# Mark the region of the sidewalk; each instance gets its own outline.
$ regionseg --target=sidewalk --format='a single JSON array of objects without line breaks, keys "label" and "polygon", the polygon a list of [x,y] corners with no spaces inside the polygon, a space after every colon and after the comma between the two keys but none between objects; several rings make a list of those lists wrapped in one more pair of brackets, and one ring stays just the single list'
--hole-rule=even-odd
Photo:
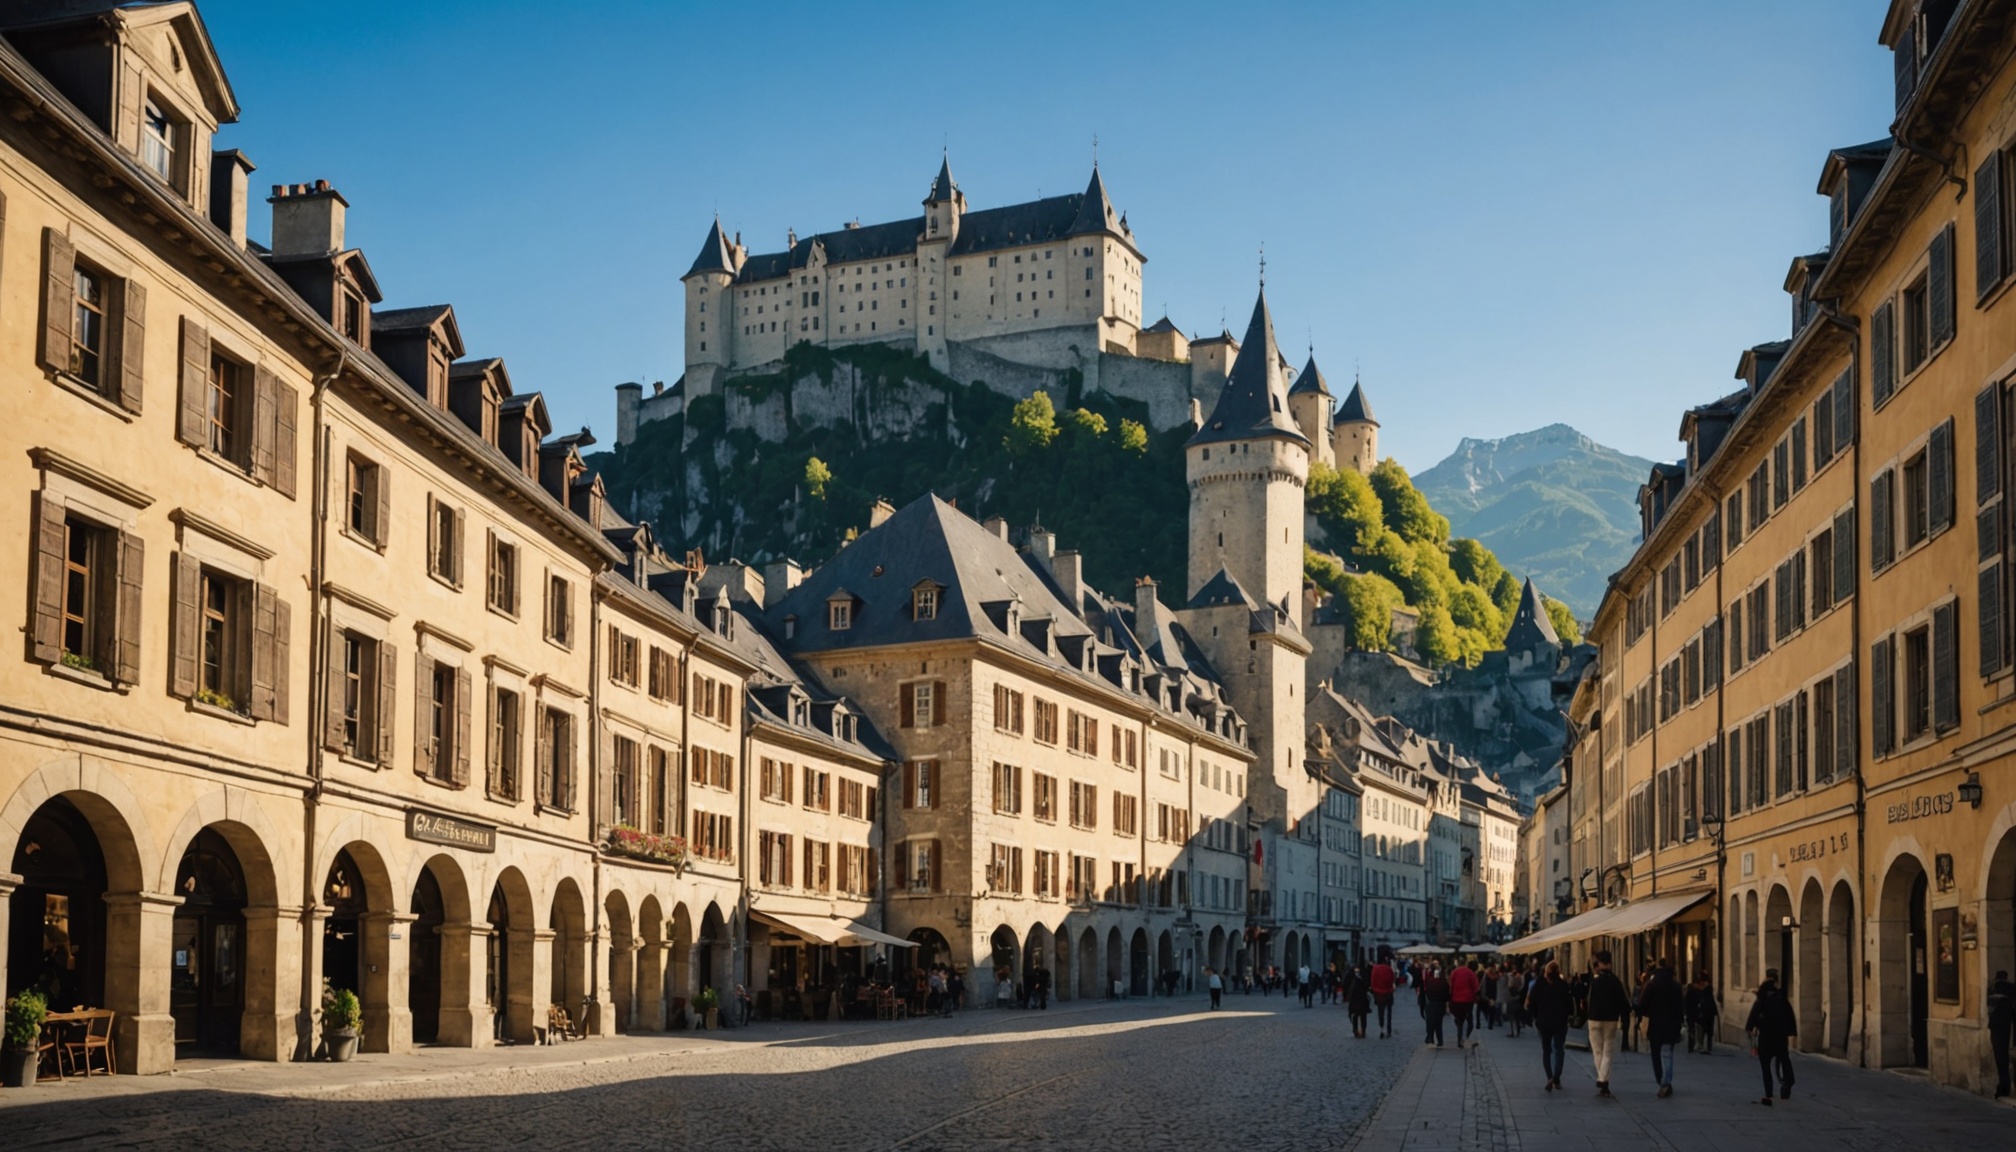
[{"label": "sidewalk", "polygon": [[2016,1108],[1930,1083],[1920,1075],[1861,1069],[1823,1057],[1794,1054],[1796,1081],[1792,1098],[1763,1107],[1761,1076],[1748,1050],[1721,1045],[1711,1056],[1679,1051],[1673,1097],[1658,1100],[1648,1052],[1619,1053],[1612,1071],[1614,1100],[1596,1097],[1592,1061],[1587,1051],[1568,1050],[1561,1092],[1544,1092],[1537,1033],[1528,1030],[1516,1041],[1499,1032],[1483,1032],[1481,1046],[1468,1050],[1422,1048],[1354,1145],[1355,1152],[1517,1152],[1522,1148],[1551,1152],[1648,1148],[1680,1152],[1756,1149],[1785,1152],[1937,1148],[1976,1149],[2016,1147]]}]

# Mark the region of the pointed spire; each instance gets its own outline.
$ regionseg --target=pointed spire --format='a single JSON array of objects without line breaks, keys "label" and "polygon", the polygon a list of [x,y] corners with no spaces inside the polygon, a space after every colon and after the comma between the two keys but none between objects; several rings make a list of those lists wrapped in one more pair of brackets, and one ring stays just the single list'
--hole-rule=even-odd
[{"label": "pointed spire", "polygon": [[1378,425],[1360,382],[1354,377],[1353,388],[1338,409],[1332,424],[1355,423],[1366,423]]},{"label": "pointed spire", "polygon": [[1544,645],[1561,646],[1561,641],[1546,610],[1544,599],[1531,579],[1524,580],[1520,601],[1505,641],[1507,651],[1531,651]]},{"label": "pointed spire", "polygon": [[958,189],[949,169],[949,149],[941,162],[941,168],[934,180],[929,194],[924,202],[927,205],[951,200]]},{"label": "pointed spire", "polygon": [[1095,232],[1118,232],[1118,219],[1105,190],[1099,169],[1095,164],[1090,180],[1081,201],[1078,213],[1067,235],[1077,235]]},{"label": "pointed spire", "polygon": [[1297,376],[1290,390],[1290,395],[1314,393],[1326,396],[1331,395],[1327,388],[1327,382],[1313,358],[1313,348],[1304,367]]},{"label": "pointed spire", "polygon": [[1307,446],[1309,442],[1297,427],[1288,410],[1280,356],[1264,290],[1259,294],[1245,337],[1213,411],[1201,429],[1188,441],[1189,445],[1248,439],[1275,438],[1292,440]]},{"label": "pointed spire", "polygon": [[717,214],[700,251],[686,276],[709,272],[720,272],[733,274],[735,270],[728,240],[723,231]]}]

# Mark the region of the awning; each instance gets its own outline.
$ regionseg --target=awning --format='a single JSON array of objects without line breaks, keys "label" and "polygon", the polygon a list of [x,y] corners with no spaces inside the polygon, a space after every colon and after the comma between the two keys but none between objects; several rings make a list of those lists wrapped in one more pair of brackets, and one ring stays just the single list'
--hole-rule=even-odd
[{"label": "awning", "polygon": [[1652,929],[1708,898],[1712,894],[1706,890],[1674,895],[1653,897],[1637,901],[1625,906],[1603,926],[1601,935],[1624,937]]},{"label": "awning", "polygon": [[1491,954],[1500,952],[1500,948],[1497,944],[1485,942],[1464,944],[1457,948],[1458,953],[1471,954]]},{"label": "awning", "polygon": [[1453,949],[1427,944],[1417,944],[1397,949],[1395,954],[1403,956],[1435,956],[1452,954]]},{"label": "awning", "polygon": [[753,907],[750,914],[757,920],[819,943],[844,946],[855,946],[874,943],[910,948],[919,947],[916,943],[888,935],[852,920],[798,913],[781,913]]},{"label": "awning", "polygon": [[1519,954],[1530,954],[1556,945],[1589,938],[1602,933],[1603,924],[1623,909],[1614,907],[1604,907],[1584,913],[1512,942],[1505,946],[1507,951]]}]

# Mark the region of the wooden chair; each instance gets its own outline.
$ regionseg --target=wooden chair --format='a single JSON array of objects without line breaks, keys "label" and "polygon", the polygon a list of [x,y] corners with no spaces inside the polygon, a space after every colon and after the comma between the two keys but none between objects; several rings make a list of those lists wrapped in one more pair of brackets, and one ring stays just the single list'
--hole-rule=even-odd
[{"label": "wooden chair", "polygon": [[116,1056],[111,1035],[115,1013],[111,1010],[96,1009],[78,1013],[75,1028],[62,1039],[59,1065],[68,1064],[67,1073],[76,1074],[80,1069],[85,1078],[94,1075],[92,1053],[101,1053],[104,1075],[116,1075]]},{"label": "wooden chair", "polygon": [[58,1015],[52,1012],[45,1020],[38,1036],[37,1046],[38,1056],[38,1079],[64,1079],[63,1060],[60,1043],[62,1033],[67,1026],[62,1020],[52,1018]]},{"label": "wooden chair", "polygon": [[546,1030],[546,1042],[550,1044],[580,1038],[580,1034],[576,1029],[574,1023],[562,1005],[555,1003],[549,1006]]}]

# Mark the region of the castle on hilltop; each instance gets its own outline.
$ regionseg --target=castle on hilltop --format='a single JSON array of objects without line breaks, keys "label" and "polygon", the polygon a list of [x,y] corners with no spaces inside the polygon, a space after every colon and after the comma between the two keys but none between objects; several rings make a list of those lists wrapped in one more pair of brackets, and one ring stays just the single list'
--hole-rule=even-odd
[{"label": "castle on hilltop", "polygon": [[[1197,421],[1215,405],[1242,345],[1227,331],[1193,341],[1166,317],[1142,328],[1143,253],[1125,213],[1115,210],[1096,164],[1084,192],[975,211],[953,177],[946,158],[915,217],[800,237],[790,230],[783,250],[754,254],[715,219],[684,279],[684,376],[669,389],[618,385],[618,443],[629,443],[641,424],[678,415],[695,398],[725,395],[728,380],[781,372],[787,350],[801,343],[829,349],[878,344],[915,352],[941,373],[1019,398],[1041,388],[1060,396],[1072,388],[1140,401],[1158,432]],[[1359,387],[1338,407],[1310,358],[1291,394],[1296,421],[1315,446],[1313,459],[1350,462],[1365,472],[1377,461],[1377,425]],[[776,422],[730,405],[727,424],[766,435]],[[828,406],[813,402],[797,415],[817,421]]]}]

